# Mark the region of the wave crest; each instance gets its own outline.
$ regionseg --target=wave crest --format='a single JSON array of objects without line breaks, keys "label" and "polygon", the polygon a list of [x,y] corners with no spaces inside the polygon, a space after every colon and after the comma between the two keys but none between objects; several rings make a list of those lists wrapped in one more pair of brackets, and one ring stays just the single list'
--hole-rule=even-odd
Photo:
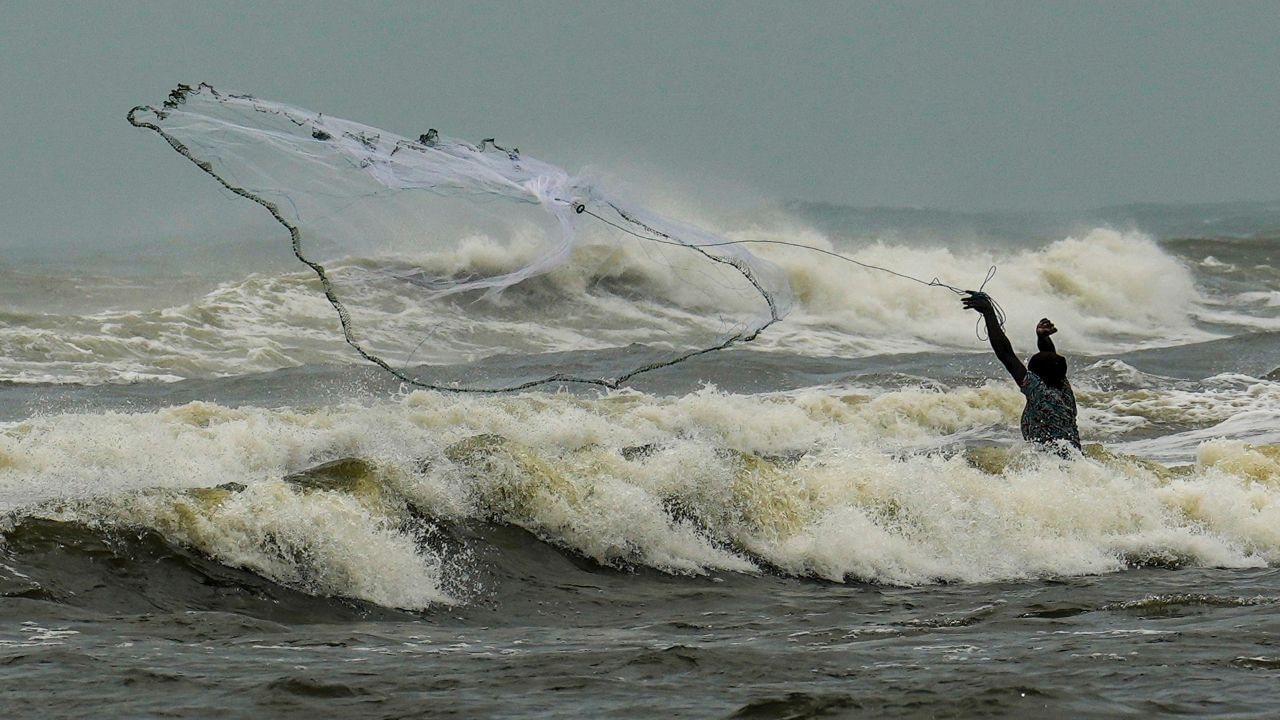
[{"label": "wave crest", "polygon": [[[429,541],[430,531],[473,522],[516,526],[571,554],[614,567],[648,567],[670,573],[759,572],[890,583],[969,582],[1110,572],[1131,564],[1256,566],[1280,561],[1280,492],[1274,485],[1274,450],[1204,443],[1199,464],[1178,469],[1105,453],[1070,461],[1001,446],[1016,418],[1016,391],[1004,384],[951,390],[910,388],[876,394],[799,392],[783,396],[737,396],[708,390],[676,399],[631,392],[593,398],[535,394],[508,398],[457,397],[418,391],[398,402],[297,412],[194,404],[155,413],[60,416],[21,423],[0,434],[0,475],[14,518],[35,512],[80,522],[149,528],[224,562],[317,594],[356,597],[400,608],[464,601],[478,554]],[[348,470],[296,471],[335,456],[355,457]],[[216,488],[231,479],[243,489]]]}]

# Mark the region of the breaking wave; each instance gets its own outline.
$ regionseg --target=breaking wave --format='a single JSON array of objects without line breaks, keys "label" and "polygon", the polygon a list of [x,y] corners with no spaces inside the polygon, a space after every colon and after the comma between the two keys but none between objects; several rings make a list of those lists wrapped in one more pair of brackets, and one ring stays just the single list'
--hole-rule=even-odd
[{"label": "breaking wave", "polygon": [[[159,309],[115,310],[84,315],[26,313],[0,325],[0,373],[11,382],[105,383],[233,375],[318,363],[355,363],[359,360],[341,341],[339,327],[313,275],[298,273],[255,274],[225,283],[191,301]],[[463,296],[424,302],[413,283],[382,285],[363,304],[377,316],[362,332],[386,348],[429,330],[431,342],[407,345],[390,361],[399,365],[468,363],[484,357],[496,346],[513,355],[542,353],[567,348],[590,352],[639,344],[662,351],[714,330],[721,321],[715,311],[742,300],[733,292],[720,299],[712,286],[691,294],[673,280],[666,263],[653,263],[635,247],[581,246],[564,265],[493,297]],[[943,271],[950,283],[977,282],[994,261],[1001,271],[988,290],[1004,301],[1015,346],[1041,316],[1051,316],[1063,331],[1059,343],[1073,352],[1107,352],[1201,341],[1215,337],[1199,320],[1247,328],[1263,321],[1215,303],[1210,309],[1189,268],[1146,236],[1101,229],[1001,258],[988,251],[875,243],[841,248],[813,231],[752,230],[729,233],[735,240],[785,240],[841,251],[863,262]],[[974,335],[973,316],[961,310],[953,295],[848,265],[837,265],[807,250],[762,244],[752,250],[784,268],[799,303],[789,318],[766,331],[751,346],[803,354],[850,357],[941,349],[985,351]],[[396,260],[348,259],[330,267],[332,273],[400,272],[402,267],[421,267],[443,276],[490,275],[523,266],[528,260],[519,246],[498,245],[479,236],[464,240],[448,253]],[[1258,303],[1251,295],[1237,303],[1243,311]]]},{"label": "breaking wave", "polygon": [[[414,609],[468,601],[476,592],[477,541],[440,542],[475,524],[521,528],[562,552],[605,566],[686,574],[767,572],[829,580],[906,584],[991,581],[1113,572],[1131,565],[1255,567],[1280,562],[1280,457],[1275,448],[1226,439],[1202,443],[1192,464],[1174,467],[1098,449],[1071,461],[1009,446],[1021,400],[1011,386],[992,384],[979,387],[736,395],[710,390],[668,399],[628,390],[592,398],[542,394],[487,399],[419,391],[386,403],[336,405],[309,411],[234,408],[201,402],[148,413],[69,414],[17,422],[0,433],[0,497],[6,498],[6,538],[32,519],[157,533],[167,541],[304,592]],[[1085,437],[1107,432],[1106,415],[1146,417],[1125,391],[1082,390],[1097,413],[1081,422]]]}]

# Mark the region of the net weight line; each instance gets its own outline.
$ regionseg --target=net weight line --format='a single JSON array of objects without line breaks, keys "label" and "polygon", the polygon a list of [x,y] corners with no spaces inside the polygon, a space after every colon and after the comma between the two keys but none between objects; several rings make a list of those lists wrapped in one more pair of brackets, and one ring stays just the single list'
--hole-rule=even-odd
[{"label": "net weight line", "polygon": [[[560,373],[543,378],[494,388],[451,385],[428,382],[412,377],[363,346],[356,337],[350,313],[338,295],[323,265],[307,257],[303,252],[301,229],[287,219],[276,204],[244,188],[233,185],[215,171],[211,163],[198,157],[180,140],[156,124],[139,118],[138,112],[149,112],[162,121],[170,111],[185,103],[188,94],[208,91],[216,98],[222,97],[212,86],[202,83],[196,87],[180,84],[163,103],[163,109],[137,105],[127,113],[127,121],[135,127],[151,130],[163,138],[171,147],[230,192],[262,206],[289,233],[293,255],[313,271],[320,281],[325,297],[337,313],[345,342],[366,360],[411,386],[444,392],[493,394],[520,391],[548,384],[565,383],[592,385],[614,389],[639,375],[675,365],[696,357],[755,340],[764,330],[781,320],[783,316],[775,299],[744,262],[706,252],[706,248],[753,243],[792,246],[832,256],[868,269],[880,271],[927,286],[942,287],[958,294],[970,293],[936,279],[926,281],[886,268],[869,264],[820,248],[778,240],[745,240],[703,244],[685,243],[647,225],[612,203],[608,204],[623,220],[651,234],[646,235],[609,220],[578,203],[572,205],[577,214],[586,213],[604,223],[641,240],[682,247],[698,253],[710,261],[733,267],[751,284],[769,306],[769,319],[758,327],[732,334],[717,344],[684,352],[668,359],[649,363],[614,377],[584,377]],[[487,139],[476,151],[483,152],[486,144],[508,153],[512,152]],[[982,287],[994,276],[995,269],[993,265]],[[307,124],[286,114],[285,117],[296,124]],[[999,317],[1003,325],[1003,311]]]},{"label": "net weight line", "polygon": [[[859,261],[841,254],[821,248],[787,241],[760,239],[744,239],[696,245],[700,248],[730,246],[750,243],[786,246],[803,249],[827,255],[872,270],[880,271],[901,278],[927,286],[945,288],[959,295],[981,292],[987,283],[994,277],[996,266],[991,266],[987,276],[978,291],[969,291],[944,283],[937,277],[927,281],[887,268]],[[662,237],[649,237],[639,234],[608,219],[588,209],[583,204],[576,204],[575,211],[580,214],[587,214],[608,225],[639,239],[665,244],[687,246],[686,244],[673,240],[668,236],[646,227],[650,231]],[[632,222],[642,225],[628,216],[618,208],[614,207],[619,215]]]},{"label": "net weight line", "polygon": [[[262,206],[289,233],[293,255],[312,270],[320,280],[325,297],[337,313],[345,342],[366,360],[376,365],[401,381],[416,387],[444,392],[493,394],[520,391],[548,384],[563,383],[585,384],[614,389],[638,375],[674,365],[695,357],[754,340],[766,328],[780,320],[782,316],[773,297],[745,264],[710,254],[693,245],[679,242],[664,234],[668,242],[690,249],[715,262],[731,266],[743,275],[765,300],[770,310],[770,320],[749,331],[735,333],[713,346],[688,351],[666,360],[649,363],[613,378],[583,377],[560,373],[534,380],[495,388],[458,386],[427,382],[408,375],[362,345],[356,338],[350,313],[338,296],[324,266],[303,254],[301,229],[286,218],[276,204],[244,188],[233,185],[215,171],[211,163],[198,157],[180,140],[156,124],[139,118],[138,112],[149,112],[162,121],[171,110],[185,103],[188,94],[208,91],[215,97],[222,97],[212,86],[202,83],[196,87],[180,84],[163,103],[163,109],[146,106],[136,106],[127,113],[127,121],[135,127],[151,130],[161,136],[172,148],[229,191]],[[485,144],[512,153],[487,139],[476,151],[483,152]],[[652,232],[658,232],[624,214],[629,220]],[[306,124],[290,116],[285,115],[292,123]]]},{"label": "net weight line", "polygon": [[[760,244],[784,246],[802,249],[822,254],[871,270],[878,271],[929,287],[944,288],[960,296],[984,296],[991,302],[1001,328],[1005,326],[1006,316],[1005,311],[995,300],[985,293],[985,287],[995,276],[998,267],[994,264],[989,267],[987,274],[977,290],[966,290],[943,282],[936,276],[928,281],[884,267],[860,261],[830,250],[788,241],[761,239],[744,239],[702,244],[694,247],[700,248],[719,247],[746,244]],[[587,214],[607,225],[639,239],[662,244],[690,247],[686,244],[672,239],[667,235],[648,227],[632,218],[615,206],[611,206],[623,218],[646,229],[658,237],[645,236],[616,223],[590,210],[578,202],[573,207],[578,214]],[[983,330],[983,319],[979,318],[975,333],[980,340],[987,340]]]}]

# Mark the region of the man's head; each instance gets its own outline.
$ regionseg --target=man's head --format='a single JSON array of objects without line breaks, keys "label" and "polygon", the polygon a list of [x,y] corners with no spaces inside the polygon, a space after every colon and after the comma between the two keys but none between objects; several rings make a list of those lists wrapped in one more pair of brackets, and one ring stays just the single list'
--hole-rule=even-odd
[{"label": "man's head", "polygon": [[1055,352],[1038,352],[1029,359],[1027,366],[1028,370],[1041,378],[1048,386],[1061,388],[1065,380],[1067,371],[1067,363],[1065,358]]}]

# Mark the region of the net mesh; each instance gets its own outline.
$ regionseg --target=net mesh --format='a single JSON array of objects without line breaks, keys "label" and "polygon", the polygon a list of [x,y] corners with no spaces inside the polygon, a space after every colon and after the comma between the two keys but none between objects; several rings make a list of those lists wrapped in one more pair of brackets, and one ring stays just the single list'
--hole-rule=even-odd
[{"label": "net mesh", "polygon": [[361,356],[412,385],[452,391],[499,392],[553,383],[585,383],[615,387],[637,375],[750,340],[789,311],[792,298],[782,270],[714,234],[663,217],[580,178],[488,139],[474,145],[430,130],[412,139],[362,124],[203,85],[179,85],[159,107],[137,106],[127,114],[132,125],[152,130],[228,190],[264,207],[288,231],[294,255],[312,270],[338,317],[344,338]]}]

